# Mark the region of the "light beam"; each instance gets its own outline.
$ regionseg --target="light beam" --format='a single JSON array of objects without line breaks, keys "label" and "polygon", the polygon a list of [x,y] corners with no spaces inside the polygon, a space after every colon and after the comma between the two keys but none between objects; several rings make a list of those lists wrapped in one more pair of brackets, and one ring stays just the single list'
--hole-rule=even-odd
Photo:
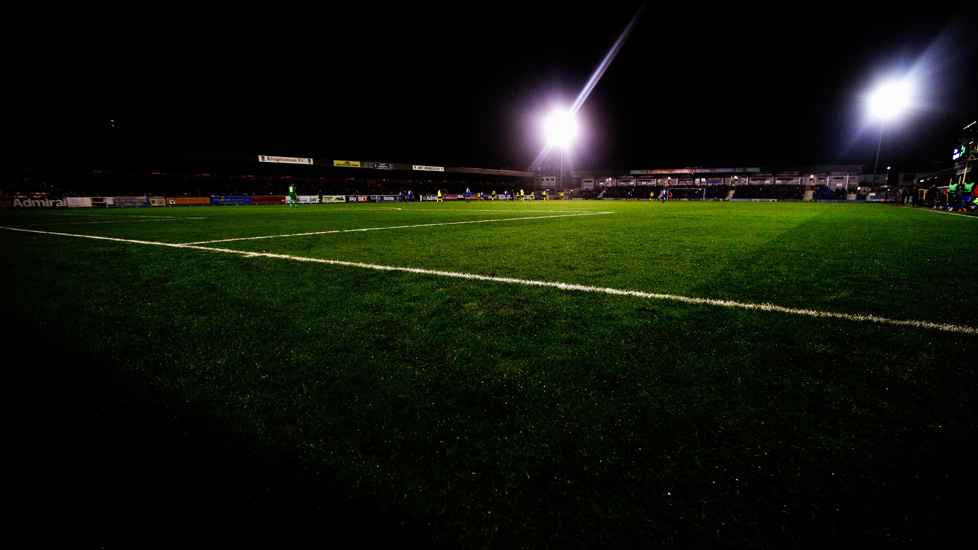
[{"label": "light beam", "polygon": [[[646,6],[647,2],[644,2],[629,23],[617,39],[582,89],[574,102],[567,112],[572,119],[584,103],[624,44],[634,28]],[[546,145],[530,166],[531,168],[539,165],[542,161],[550,152],[554,144],[551,139]]]}]

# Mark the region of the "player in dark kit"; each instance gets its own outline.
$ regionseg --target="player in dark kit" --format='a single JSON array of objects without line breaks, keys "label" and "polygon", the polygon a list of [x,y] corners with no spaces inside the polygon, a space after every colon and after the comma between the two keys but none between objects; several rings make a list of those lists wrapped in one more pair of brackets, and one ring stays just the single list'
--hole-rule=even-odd
[{"label": "player in dark kit", "polygon": [[961,211],[966,211],[975,207],[975,195],[974,193],[975,181],[961,183],[959,188],[960,198],[959,206]]}]

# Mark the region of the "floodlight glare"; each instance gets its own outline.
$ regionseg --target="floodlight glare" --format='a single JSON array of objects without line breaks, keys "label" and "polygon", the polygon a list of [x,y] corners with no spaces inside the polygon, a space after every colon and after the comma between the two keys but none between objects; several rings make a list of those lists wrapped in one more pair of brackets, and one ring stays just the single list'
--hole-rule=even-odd
[{"label": "floodlight glare", "polygon": [[556,111],[547,119],[546,126],[546,130],[547,136],[551,144],[561,147],[566,147],[572,140],[576,134],[577,128],[573,114],[567,111]]},{"label": "floodlight glare", "polygon": [[[880,132],[874,168],[874,183],[878,183],[878,167],[883,135],[883,127],[886,121],[892,120],[899,115],[910,102],[912,93],[912,86],[908,80],[900,80],[887,83],[878,88],[869,99],[869,106],[871,115],[880,121]],[[887,183],[889,174],[887,172]]]},{"label": "floodlight glare", "polygon": [[893,118],[898,115],[909,102],[912,93],[911,86],[907,81],[900,81],[886,84],[880,87],[870,98],[870,109],[873,116],[882,120],[888,120]]}]

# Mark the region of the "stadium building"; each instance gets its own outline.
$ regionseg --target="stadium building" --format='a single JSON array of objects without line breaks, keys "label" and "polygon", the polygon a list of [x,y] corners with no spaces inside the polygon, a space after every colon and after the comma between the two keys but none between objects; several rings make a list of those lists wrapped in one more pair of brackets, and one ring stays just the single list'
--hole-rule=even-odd
[{"label": "stadium building", "polygon": [[622,198],[645,199],[658,196],[667,188],[672,198],[727,200],[855,200],[858,195],[863,169],[862,164],[833,166],[719,168],[688,168],[618,171],[578,171],[582,196],[590,198]]},{"label": "stadium building", "polygon": [[[31,207],[65,206],[66,197],[174,197],[168,204],[207,204],[207,196],[254,196],[253,204],[283,202],[288,188],[294,185],[307,202],[397,200],[409,191],[419,200],[442,193],[448,201],[461,196],[467,189],[490,196],[523,190],[576,199],[646,200],[665,196],[673,200],[760,200],[799,201],[854,200],[887,201],[905,200],[908,195],[929,203],[952,182],[973,181],[976,152],[976,126],[974,122],[963,129],[961,141],[954,148],[953,167],[935,173],[896,177],[898,185],[890,186],[888,173],[882,184],[864,172],[864,165],[839,165],[711,168],[706,167],[612,170],[570,170],[558,173],[554,168],[532,171],[506,170],[360,160],[196,152],[103,146],[48,148],[20,156],[0,186],[0,206]],[[130,204],[125,199],[108,204]]]},{"label": "stadium building", "polygon": [[359,196],[389,196],[410,190],[417,196],[430,193],[462,193],[466,187],[478,191],[503,193],[506,189],[532,188],[534,174],[529,172],[358,160],[194,152],[113,147],[90,147],[86,148],[47,150],[22,159],[17,172],[0,187],[0,195],[9,198],[20,196],[148,196],[203,197],[217,195],[282,196],[292,184],[304,195]]},{"label": "stadium building", "polygon": [[205,197],[215,195],[282,196],[293,183],[301,194],[323,196],[363,196],[394,195],[411,190],[416,197],[439,192],[456,196],[469,187],[474,193],[501,193],[523,189],[547,193],[552,197],[563,191],[574,198],[645,199],[667,187],[673,199],[758,200],[854,200],[862,178],[862,165],[775,168],[695,168],[624,170],[577,170],[563,178],[563,187],[552,173],[427,165],[378,161],[196,152],[108,147],[46,150],[22,161],[17,173],[2,187],[4,197],[123,196]]}]

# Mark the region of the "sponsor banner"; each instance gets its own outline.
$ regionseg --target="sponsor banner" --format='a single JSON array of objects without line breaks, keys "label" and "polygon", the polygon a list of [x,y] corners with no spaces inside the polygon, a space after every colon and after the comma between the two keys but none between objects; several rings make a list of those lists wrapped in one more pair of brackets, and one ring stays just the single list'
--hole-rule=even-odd
[{"label": "sponsor banner", "polygon": [[287,201],[285,196],[251,196],[250,198],[251,204],[283,204]]},{"label": "sponsor banner", "polygon": [[209,199],[211,205],[251,205],[250,196],[211,196]]},{"label": "sponsor banner", "polygon": [[739,167],[733,168],[693,168],[671,169],[635,170],[630,170],[630,174],[635,175],[661,175],[682,174],[705,173],[723,174],[732,173],[760,173],[760,167],[749,167],[745,168]]},{"label": "sponsor banner", "polygon": [[331,196],[327,195],[322,197],[322,203],[345,203],[347,198],[346,196],[339,195],[335,195]]},{"label": "sponsor banner", "polygon": [[62,208],[67,207],[67,198],[56,198],[52,199],[46,198],[27,198],[21,197],[12,199],[8,198],[0,199],[0,206],[7,208],[49,208],[53,207]]},{"label": "sponsor banner", "polygon": [[146,207],[150,206],[149,200],[145,197],[106,197],[106,205],[114,207]]},{"label": "sponsor banner", "polygon": [[744,172],[740,169],[728,168],[694,168],[693,173],[697,174],[701,174],[734,173],[740,173]]},{"label": "sponsor banner", "polygon": [[385,170],[391,170],[393,166],[389,163],[373,163],[374,169]]},{"label": "sponsor banner", "polygon": [[357,201],[357,196],[353,195],[349,196],[345,196],[347,204],[348,203],[356,203]]},{"label": "sponsor banner", "polygon": [[343,167],[360,168],[361,166],[360,161],[337,160],[333,160],[333,167]]},{"label": "sponsor banner", "polygon": [[66,200],[66,206],[70,208],[83,208],[92,207],[92,201],[91,197],[67,197]]},{"label": "sponsor banner", "polygon": [[369,202],[369,196],[363,195],[357,195],[356,198],[358,203],[364,203]]},{"label": "sponsor banner", "polygon": [[319,203],[319,195],[300,195],[297,197],[300,204],[306,204]]},{"label": "sponsor banner", "polygon": [[272,163],[302,164],[309,165],[313,165],[313,159],[309,158],[289,157],[279,156],[259,155],[259,162]]},{"label": "sponsor banner", "polygon": [[436,166],[416,165],[412,165],[412,169],[416,171],[428,171],[443,172],[445,171],[444,167]]},{"label": "sponsor banner", "polygon": [[[452,194],[443,194],[441,198],[444,201],[449,201],[460,200],[464,199],[464,195]],[[425,201],[436,201],[440,198],[436,195],[421,195],[420,200]],[[526,196],[529,198],[529,195]]]},{"label": "sponsor banner", "polygon": [[865,200],[868,202],[897,202],[897,195],[891,195],[875,193],[869,193]]},{"label": "sponsor banner", "polygon": [[165,202],[171,206],[196,205],[210,205],[211,203],[209,197],[168,197]]},{"label": "sponsor banner", "polygon": [[149,197],[149,201],[151,206],[156,207],[166,207],[166,201],[165,197]]},{"label": "sponsor banner", "polygon": [[395,195],[377,195],[375,196],[371,196],[371,199],[375,202],[398,202],[399,197]]},{"label": "sponsor banner", "polygon": [[693,173],[692,169],[684,168],[686,169],[666,169],[644,170],[632,170],[629,172],[633,175],[659,175],[682,174],[691,174]]}]

